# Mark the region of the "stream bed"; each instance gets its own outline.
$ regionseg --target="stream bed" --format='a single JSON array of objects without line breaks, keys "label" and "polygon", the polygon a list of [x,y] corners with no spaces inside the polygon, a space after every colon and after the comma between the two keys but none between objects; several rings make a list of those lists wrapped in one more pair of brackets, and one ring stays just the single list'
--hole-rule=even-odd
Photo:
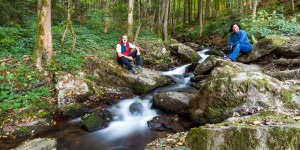
[{"label": "stream bed", "polygon": [[[37,134],[34,138],[41,137],[46,137],[57,138],[57,148],[60,150],[81,150],[86,149],[92,150],[96,149],[107,150],[141,150],[150,142],[157,138],[164,137],[166,132],[152,131],[148,128],[147,122],[156,116],[160,116],[162,113],[158,110],[152,108],[152,95],[156,93],[174,91],[183,91],[196,90],[191,85],[190,79],[194,75],[191,73],[187,73],[187,67],[192,64],[186,64],[169,71],[162,73],[173,81],[171,85],[155,89],[150,93],[142,96],[138,96],[128,99],[121,100],[120,102],[112,106],[108,109],[113,115],[112,121],[107,128],[92,132],[88,132],[80,128],[81,116],[72,120],[66,121],[67,120],[58,121],[55,126],[42,132]],[[135,102],[139,102],[143,106],[144,110],[142,114],[138,115],[132,115],[129,110],[130,105]],[[204,50],[196,52],[203,58],[199,60],[199,63],[203,62],[208,56],[204,53],[210,50],[205,48]],[[11,146],[5,145],[8,147],[12,148]],[[0,143],[1,146],[4,143]]]}]

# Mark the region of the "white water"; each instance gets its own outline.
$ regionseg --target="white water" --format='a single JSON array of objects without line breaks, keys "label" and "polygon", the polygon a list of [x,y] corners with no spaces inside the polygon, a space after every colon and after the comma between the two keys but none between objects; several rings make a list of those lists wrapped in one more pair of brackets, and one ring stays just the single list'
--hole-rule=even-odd
[{"label": "white water", "polygon": [[[151,109],[151,99],[147,99],[141,100],[140,97],[133,97],[135,98],[123,100],[117,104],[108,109],[113,115],[113,119],[109,126],[106,128],[95,132],[92,134],[100,134],[101,136],[105,136],[107,141],[108,140],[117,138],[121,138],[133,133],[138,132],[145,131],[149,130],[147,125],[147,121],[151,120],[153,117],[158,116],[156,110]],[[132,115],[129,110],[130,105],[135,102],[138,102],[143,105],[144,111],[141,115]]]}]

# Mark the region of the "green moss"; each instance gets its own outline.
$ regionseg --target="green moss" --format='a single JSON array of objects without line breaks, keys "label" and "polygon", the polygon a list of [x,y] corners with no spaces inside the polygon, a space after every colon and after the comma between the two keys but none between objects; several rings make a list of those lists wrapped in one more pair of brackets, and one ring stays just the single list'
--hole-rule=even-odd
[{"label": "green moss", "polygon": [[217,107],[209,106],[208,109],[208,113],[206,117],[205,117],[208,122],[213,123],[217,123],[221,122],[232,115],[232,114],[229,110],[232,108],[224,107]]},{"label": "green moss", "polygon": [[217,50],[213,49],[210,51],[221,57],[223,57],[224,56],[222,52],[221,52]]},{"label": "green moss", "polygon": [[188,133],[186,137],[186,143],[188,148],[195,150],[207,150],[209,145],[208,146],[208,141],[211,137],[210,135],[211,131],[204,129],[204,126],[202,126],[198,128],[192,128]]},{"label": "green moss", "polygon": [[194,55],[188,56],[188,62],[197,62],[199,58],[199,55],[196,53],[192,54]]},{"label": "green moss", "polygon": [[299,106],[296,102],[292,101],[292,97],[293,99],[292,95],[294,91],[295,90],[288,90],[284,88],[283,87],[280,93],[280,100],[284,103],[284,107],[288,108],[289,109],[298,109],[299,107]]},{"label": "green moss", "polygon": [[259,141],[256,137],[256,128],[242,128],[239,130],[236,129],[238,128],[233,128],[233,130],[227,130],[225,133],[224,142],[221,147],[223,147],[220,149],[232,150],[236,150],[240,149],[244,150],[248,150],[257,149],[255,148],[259,145]]},{"label": "green moss", "polygon": [[95,115],[90,115],[84,120],[83,120],[82,124],[84,127],[85,128],[88,130],[90,130],[95,129],[99,127],[103,121],[100,119]]},{"label": "green moss", "polygon": [[269,132],[267,140],[267,144],[269,148],[274,150],[289,149],[299,149],[300,147],[300,128],[292,128],[286,129],[276,128],[272,128],[274,129],[270,129]]},{"label": "green moss", "polygon": [[271,39],[273,42],[273,46],[276,47],[277,47],[282,45],[290,39],[278,36],[273,36],[275,35],[271,36],[267,36],[266,39]]},{"label": "green moss", "polygon": [[77,104],[74,104],[70,105],[64,108],[63,115],[65,117],[76,117],[84,115],[85,111],[84,113],[84,106],[81,106]]}]

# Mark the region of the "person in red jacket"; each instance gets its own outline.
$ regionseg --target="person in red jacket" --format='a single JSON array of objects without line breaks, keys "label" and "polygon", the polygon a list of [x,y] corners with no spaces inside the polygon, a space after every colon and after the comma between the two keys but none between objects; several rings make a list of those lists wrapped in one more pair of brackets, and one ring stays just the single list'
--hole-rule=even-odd
[{"label": "person in red jacket", "polygon": [[[140,49],[136,46],[131,43],[128,42],[128,37],[127,35],[123,35],[121,41],[117,44],[116,48],[117,58],[117,62],[122,65],[125,64],[128,68],[128,70],[132,70],[132,73],[135,74],[137,73],[136,69],[134,68],[130,62],[133,61],[134,58],[136,58],[136,68],[140,70],[143,70],[141,66],[141,60],[140,53]],[[135,51],[129,54],[129,48],[136,49]]]}]

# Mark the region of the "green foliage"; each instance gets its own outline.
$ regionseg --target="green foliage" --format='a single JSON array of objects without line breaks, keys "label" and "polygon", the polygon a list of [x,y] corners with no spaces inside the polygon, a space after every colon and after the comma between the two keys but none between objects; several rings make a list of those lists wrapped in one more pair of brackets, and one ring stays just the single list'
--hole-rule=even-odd
[{"label": "green foliage", "polygon": [[287,18],[283,15],[284,11],[281,6],[277,9],[279,10],[275,10],[271,13],[269,13],[265,10],[261,10],[257,12],[257,16],[253,18],[246,18],[241,20],[241,26],[246,30],[249,35],[254,35],[260,38],[262,38],[269,35],[276,35],[287,36],[292,37],[290,36],[295,36],[300,33],[300,25],[297,21],[297,16],[299,19],[300,15],[300,14],[289,17],[291,18]]},{"label": "green foliage", "polygon": [[[7,112],[8,110],[12,110],[16,111],[20,108],[30,105],[39,106],[48,105],[48,103],[41,98],[43,97],[47,97],[51,95],[49,91],[50,88],[53,88],[52,85],[46,85],[42,87],[39,87],[34,84],[38,82],[40,72],[32,66],[27,63],[19,63],[13,60],[7,63],[3,62],[1,65],[0,72],[1,73],[0,78],[0,113]],[[17,64],[16,68],[11,66]]]}]

